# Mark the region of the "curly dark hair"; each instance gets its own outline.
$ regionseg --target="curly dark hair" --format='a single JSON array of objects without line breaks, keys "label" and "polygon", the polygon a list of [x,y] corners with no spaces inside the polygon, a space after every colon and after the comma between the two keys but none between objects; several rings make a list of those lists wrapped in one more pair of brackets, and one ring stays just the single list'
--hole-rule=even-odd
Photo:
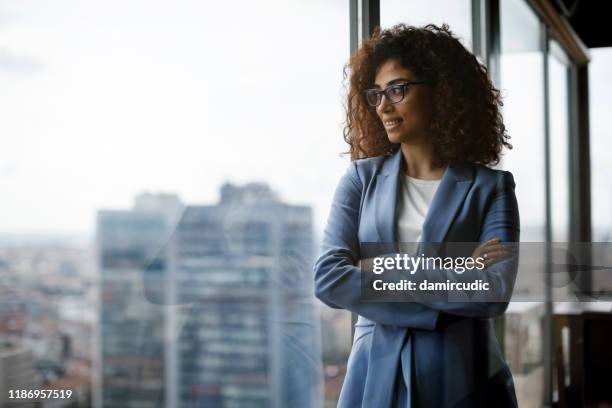
[{"label": "curly dark hair", "polygon": [[500,108],[503,104],[499,90],[494,87],[489,77],[487,68],[477,60],[475,56],[466,49],[444,23],[441,27],[431,24],[421,27],[398,24],[389,29],[382,30],[378,27],[371,38],[365,41],[343,69],[345,83],[349,77],[349,88],[346,109],[346,121],[343,134],[351,149],[343,154],[350,154],[352,160],[389,154],[397,150],[399,144],[390,143],[383,125],[375,110],[366,103],[363,91],[373,86],[377,68],[389,59],[397,59],[403,67],[410,70],[420,79],[430,84],[433,98],[433,113],[430,125],[433,141],[435,165],[442,166],[454,161],[462,160],[485,165],[498,164],[503,147],[512,148],[503,121]]}]

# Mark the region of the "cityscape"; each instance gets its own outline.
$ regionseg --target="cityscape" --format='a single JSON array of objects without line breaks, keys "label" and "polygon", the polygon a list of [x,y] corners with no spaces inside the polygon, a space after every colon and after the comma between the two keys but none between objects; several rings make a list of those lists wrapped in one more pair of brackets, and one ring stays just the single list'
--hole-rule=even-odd
[{"label": "cityscape", "polygon": [[[347,365],[352,339],[350,312],[326,307],[314,298],[312,268],[317,248],[311,206],[285,203],[266,183],[222,184],[216,204],[187,204],[173,193],[142,193],[135,196],[131,208],[97,209],[94,237],[29,238],[25,236],[0,239],[0,408],[9,407],[328,407],[336,406]],[[512,301],[501,324],[495,326],[514,376],[520,406],[537,406],[537,396],[543,391],[542,329],[544,302]],[[518,299],[536,299],[543,289],[536,273],[530,279],[518,281],[514,291]],[[70,397],[41,399],[28,397],[27,390],[70,391]]]},{"label": "cityscape", "polygon": [[[285,204],[267,184],[251,183],[240,186],[227,183],[220,188],[220,201],[209,205],[184,204],[176,194],[137,194],[131,209],[98,209],[94,240],[82,242],[43,241],[35,242],[3,240],[0,250],[0,272],[4,278],[0,287],[0,406],[65,407],[240,407],[321,407],[336,404],[351,343],[350,314],[322,307],[313,295],[312,268],[315,251],[311,206]],[[9,390],[72,390],[71,398],[23,400],[7,398]]]},{"label": "cityscape", "polygon": [[[326,307],[314,298],[312,267],[317,251],[311,206],[287,204],[266,183],[226,184],[221,185],[218,202],[207,205],[184,203],[176,193],[142,193],[135,196],[131,208],[96,210],[95,237],[0,238],[0,253],[0,407],[292,407],[334,407],[339,397],[351,345],[351,313]],[[513,373],[520,406],[537,406],[537,396],[543,389],[542,329],[543,302],[524,301],[541,297],[541,278],[536,275],[518,280],[514,292],[519,301],[510,303],[501,326],[496,329]],[[70,392],[70,397],[46,399],[15,398],[10,390],[42,390]]]}]

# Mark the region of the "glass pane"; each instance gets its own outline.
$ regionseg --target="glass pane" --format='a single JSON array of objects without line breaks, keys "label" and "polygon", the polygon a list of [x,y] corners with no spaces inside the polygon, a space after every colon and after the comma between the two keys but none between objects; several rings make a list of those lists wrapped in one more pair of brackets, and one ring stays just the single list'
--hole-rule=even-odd
[{"label": "glass pane", "polygon": [[432,23],[437,25],[448,24],[452,32],[461,39],[463,44],[468,50],[472,50],[473,45],[472,34],[472,2],[468,0],[436,0],[432,1],[414,0],[380,0],[380,11],[381,27],[386,28],[390,27],[398,23],[404,23],[410,25],[420,26]]},{"label": "glass pane", "polygon": [[548,61],[549,89],[549,116],[550,136],[549,140],[550,156],[550,164],[552,241],[563,242],[569,241],[569,221],[570,211],[569,204],[570,200],[569,193],[570,170],[569,163],[569,128],[568,61],[563,51],[556,42],[552,41],[548,44],[550,51]]},{"label": "glass pane", "polygon": [[524,2],[517,0],[501,3],[501,88],[504,99],[504,119],[514,148],[506,153],[503,159],[502,166],[513,173],[516,183],[516,191],[519,203],[521,222],[521,241],[543,241],[545,237],[545,155],[544,132],[543,55],[540,44],[540,24],[536,17]]},{"label": "glass pane", "polygon": [[[589,98],[590,132],[591,178],[591,189],[592,241],[597,242],[612,242],[612,172],[610,168],[610,163],[612,148],[612,126],[610,122],[610,113],[612,109],[612,96],[610,92],[610,72],[612,72],[612,47],[590,50],[591,58],[589,65]],[[609,273],[601,271],[592,273],[592,290],[612,296],[612,281]],[[609,252],[606,265],[612,265],[612,253]]]},{"label": "glass pane", "polygon": [[[522,0],[500,1],[501,25],[501,88],[504,99],[503,116],[514,148],[506,153],[500,166],[512,172],[516,183],[516,193],[519,206],[521,225],[521,241],[545,241],[546,214],[545,197],[545,155],[543,61],[544,56],[540,44],[540,22],[531,9]],[[544,302],[511,302],[505,314],[506,321],[504,342],[507,361],[513,374],[519,407],[541,407],[544,397],[544,363],[543,340],[546,336],[543,323],[546,316]],[[524,295],[528,293],[535,299],[544,299],[544,293],[534,293],[530,284],[524,279],[514,287],[514,295]],[[541,289],[540,276],[534,276],[535,281],[533,287]]]},{"label": "glass pane", "polygon": [[612,242],[612,173],[610,169],[610,161],[612,149],[612,125],[609,120],[612,104],[612,97],[609,84],[612,67],[612,47],[589,50],[592,59],[589,65],[589,90],[590,128],[591,182],[592,240],[596,242]]},{"label": "glass pane", "polygon": [[0,132],[6,136],[0,154],[0,176],[3,187],[0,227],[0,365],[8,355],[20,366],[15,389],[70,388],[75,392],[70,401],[99,407],[236,406],[321,407],[325,403],[323,381],[327,381],[328,404],[335,404],[350,345],[350,314],[326,309],[322,315],[312,293],[312,265],[335,186],[349,163],[337,157],[346,147],[342,136],[343,106],[342,69],[349,57],[348,2],[307,1],[207,2],[192,0],[88,0],[32,1],[8,0],[2,3],[0,34]]}]

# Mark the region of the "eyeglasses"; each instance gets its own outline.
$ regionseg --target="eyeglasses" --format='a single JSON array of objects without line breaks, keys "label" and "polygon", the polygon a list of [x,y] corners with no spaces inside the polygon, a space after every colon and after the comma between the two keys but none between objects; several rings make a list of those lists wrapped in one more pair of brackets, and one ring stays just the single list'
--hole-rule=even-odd
[{"label": "eyeglasses", "polygon": [[383,90],[376,89],[374,88],[365,90],[364,93],[365,99],[369,106],[374,107],[378,106],[382,100],[382,96],[385,95],[390,103],[395,104],[402,101],[409,90],[410,86],[420,84],[424,84],[427,82],[421,81],[407,81],[405,82],[391,85]]}]

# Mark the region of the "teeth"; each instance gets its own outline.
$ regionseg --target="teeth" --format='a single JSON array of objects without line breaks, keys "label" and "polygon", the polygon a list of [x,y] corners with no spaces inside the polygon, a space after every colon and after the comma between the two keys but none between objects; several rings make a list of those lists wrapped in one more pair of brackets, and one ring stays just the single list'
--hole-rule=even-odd
[{"label": "teeth", "polygon": [[397,119],[399,120],[385,121],[384,124],[389,126],[397,124],[401,122],[401,119]]}]

